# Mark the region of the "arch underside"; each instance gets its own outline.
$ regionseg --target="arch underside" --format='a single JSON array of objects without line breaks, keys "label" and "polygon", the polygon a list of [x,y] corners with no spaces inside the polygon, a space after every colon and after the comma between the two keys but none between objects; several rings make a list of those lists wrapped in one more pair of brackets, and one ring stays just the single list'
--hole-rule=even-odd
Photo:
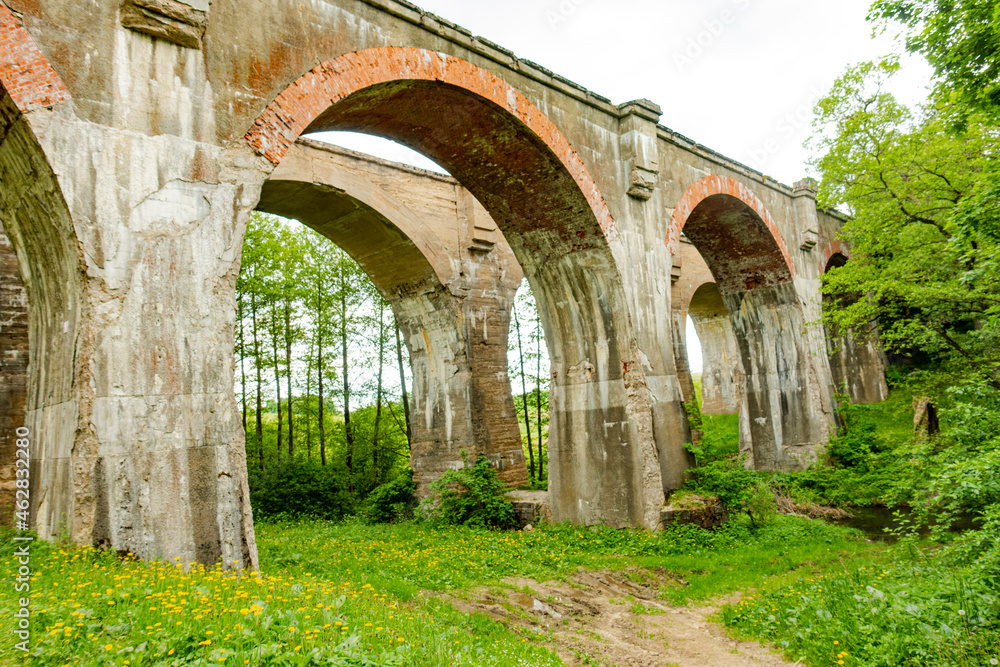
[{"label": "arch underside", "polygon": [[[74,448],[80,398],[77,385],[76,350],[80,333],[82,270],[76,250],[72,220],[55,175],[28,122],[0,85],[0,207],[0,220],[12,242],[28,302],[29,359],[26,400],[20,417],[33,435],[31,445],[32,524],[42,537],[54,537],[60,526],[69,527],[75,539],[91,542],[86,525],[73,520],[77,514],[95,511],[77,499],[89,497],[89,488],[75,477],[71,452]],[[77,454],[92,463],[96,452],[80,447]],[[0,437],[13,444],[14,429]]]},{"label": "arch underside", "polygon": [[702,200],[690,214],[683,226],[684,233],[699,250],[715,278],[720,293],[728,294],[776,285],[792,279],[791,269],[772,233],[759,214],[740,200],[728,194],[713,194]]},{"label": "arch underside", "polygon": [[[638,435],[642,430],[651,431],[648,398],[632,398],[630,384],[644,382],[641,365],[631,361],[635,356],[628,325],[627,302],[606,236],[615,226],[583,163],[555,127],[517,91],[495,76],[456,58],[422,50],[385,48],[349,54],[313,70],[279,98],[248,133],[247,140],[265,155],[280,160],[280,150],[272,151],[278,136],[267,131],[278,119],[299,133],[330,130],[362,132],[392,139],[426,155],[447,170],[485,207],[508,241],[536,296],[551,361],[550,495],[556,519],[656,527],[663,493],[654,446]],[[292,102],[314,113],[307,119],[300,111],[289,117]],[[324,92],[315,102],[302,99],[315,88]],[[633,368],[627,384],[624,370]],[[621,425],[610,432],[607,424]]]},{"label": "arch underside", "polygon": [[[507,483],[517,486],[528,481],[506,366],[508,315],[521,275],[518,265],[509,266],[504,246],[473,258],[464,257],[458,246],[460,220],[456,216],[457,201],[461,198],[454,185],[425,179],[423,191],[412,193],[414,200],[454,198],[450,206],[442,202],[436,219],[428,221],[365,177],[365,160],[302,145],[296,146],[263,187],[258,210],[301,221],[342,248],[361,266],[391,306],[410,355],[413,378],[410,418],[412,430],[411,459],[419,494],[427,494],[427,484],[449,469],[462,464],[461,452],[489,457]],[[472,276],[462,279],[461,266]]]}]

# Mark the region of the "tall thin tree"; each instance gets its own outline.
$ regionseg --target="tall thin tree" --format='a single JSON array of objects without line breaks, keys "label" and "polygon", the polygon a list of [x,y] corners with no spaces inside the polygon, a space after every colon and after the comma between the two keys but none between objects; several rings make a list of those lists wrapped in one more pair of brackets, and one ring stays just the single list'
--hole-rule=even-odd
[{"label": "tall thin tree", "polygon": [[535,479],[535,470],[533,452],[531,426],[528,404],[524,363],[524,357],[522,343],[521,328],[516,303],[513,311],[518,349],[520,366],[520,372],[522,388],[522,398],[529,456],[529,467],[531,478]]},{"label": "tall thin tree", "polygon": [[294,464],[293,411],[292,370],[292,351],[293,335],[291,313],[292,308],[291,304],[292,298],[291,290],[292,286],[286,283],[284,301],[284,330],[286,361],[287,385],[287,408],[288,430],[288,451],[289,463]]},{"label": "tall thin tree", "polygon": [[397,358],[404,414],[406,435],[408,446],[412,445],[412,438],[410,420],[410,413],[406,381],[405,377],[399,326],[397,321],[395,325],[395,337]]},{"label": "tall thin tree", "polygon": [[376,410],[373,428],[372,447],[372,463],[375,486],[379,481],[379,473],[378,469],[379,463],[378,455],[379,449],[379,431],[382,409],[382,397],[385,339],[384,310],[385,302],[377,293],[375,297],[378,301],[378,345],[376,401]]},{"label": "tall thin tree", "polygon": [[542,360],[541,345],[542,333],[540,329],[540,324],[536,319],[535,323],[536,359],[536,385],[535,389],[536,407],[537,435],[538,459],[538,479],[541,480],[544,476],[542,422],[541,391],[542,378],[541,377],[541,358]]},{"label": "tall thin tree", "polygon": [[349,478],[348,486],[350,492],[354,493],[354,435],[351,423],[350,394],[348,352],[348,303],[349,287],[347,275],[348,265],[348,258],[344,257],[339,264],[340,287],[339,292],[340,312],[343,391],[343,408],[346,449],[346,466]]},{"label": "tall thin tree", "polygon": [[278,350],[278,339],[280,328],[276,310],[275,302],[272,300],[270,307],[271,338],[273,355],[272,359],[275,379],[276,397],[277,428],[276,449],[276,460],[280,462],[280,458],[282,442],[282,410],[280,372]]}]

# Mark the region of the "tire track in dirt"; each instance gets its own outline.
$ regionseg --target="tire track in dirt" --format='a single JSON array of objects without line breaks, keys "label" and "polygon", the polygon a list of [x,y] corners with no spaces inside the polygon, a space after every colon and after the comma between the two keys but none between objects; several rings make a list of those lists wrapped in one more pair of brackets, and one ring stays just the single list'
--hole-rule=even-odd
[{"label": "tire track in dirt", "polygon": [[742,642],[729,637],[721,627],[708,619],[719,609],[716,604],[692,607],[676,607],[665,602],[658,596],[662,586],[679,586],[685,584],[666,570],[629,569],[622,571],[579,571],[563,581],[540,582],[522,578],[507,578],[501,586],[481,587],[458,594],[443,595],[455,608],[468,613],[481,613],[508,625],[537,632],[568,665],[593,665],[627,667],[752,667],[793,665],[772,650],[754,642]]}]

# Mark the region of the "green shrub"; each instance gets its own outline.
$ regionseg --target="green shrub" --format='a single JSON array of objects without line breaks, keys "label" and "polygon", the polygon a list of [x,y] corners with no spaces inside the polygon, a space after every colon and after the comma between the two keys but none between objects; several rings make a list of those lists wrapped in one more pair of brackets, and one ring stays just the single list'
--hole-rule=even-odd
[{"label": "green shrub", "polygon": [[687,487],[704,494],[717,496],[725,509],[731,512],[743,512],[747,514],[756,528],[765,525],[774,517],[776,511],[774,495],[762,474],[745,466],[743,458],[729,457],[705,463],[691,471],[692,478]]},{"label": "green shrub", "polygon": [[470,465],[467,456],[463,453],[465,465],[462,469],[448,471],[429,486],[432,496],[421,503],[420,512],[425,520],[439,524],[473,526],[502,529],[515,527],[513,506],[504,496],[507,489],[485,457],[480,456],[474,465]]},{"label": "green shrub", "polygon": [[270,467],[265,473],[250,469],[250,497],[255,519],[264,519],[282,516],[290,518],[309,517],[324,519],[338,519],[354,511],[354,498],[347,488],[346,477],[340,469],[334,466],[323,466],[312,460],[301,460],[296,463]]},{"label": "green shrub", "polygon": [[412,469],[407,468],[405,472],[401,474],[395,479],[374,489],[365,501],[361,511],[362,518],[371,523],[389,523],[408,518],[412,515],[416,502],[414,494],[416,489]]}]

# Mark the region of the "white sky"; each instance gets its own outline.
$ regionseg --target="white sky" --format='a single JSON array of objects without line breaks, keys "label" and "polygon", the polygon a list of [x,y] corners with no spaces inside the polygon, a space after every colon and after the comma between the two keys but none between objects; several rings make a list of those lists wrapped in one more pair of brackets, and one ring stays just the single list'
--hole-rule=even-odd
[{"label": "white sky", "polygon": [[[662,124],[723,154],[789,184],[809,174],[803,141],[808,137],[812,106],[849,64],[883,56],[897,50],[888,35],[872,39],[872,25],[864,20],[872,0],[507,0],[499,3],[465,0],[420,0],[417,4],[567,78],[617,103],[647,97],[663,108]],[[431,168],[435,165],[402,147],[374,140],[329,133],[327,140],[386,158]],[[922,60],[906,58],[895,92],[910,103],[922,100],[931,70]],[[688,334],[692,370],[700,370],[701,353],[692,329]]]}]

